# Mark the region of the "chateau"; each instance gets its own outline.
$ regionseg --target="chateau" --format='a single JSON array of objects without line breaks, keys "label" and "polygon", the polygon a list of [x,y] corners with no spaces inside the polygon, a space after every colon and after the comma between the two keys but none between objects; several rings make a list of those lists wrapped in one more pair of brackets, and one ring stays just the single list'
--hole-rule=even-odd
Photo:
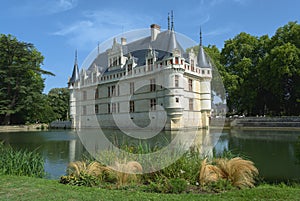
[{"label": "chateau", "polygon": [[207,128],[209,125],[209,119],[211,112],[211,91],[212,65],[202,46],[202,35],[200,30],[200,37],[199,52],[196,56],[193,51],[186,52],[178,41],[174,30],[173,23],[166,31],[161,31],[160,26],[156,24],[151,24],[149,32],[149,36],[127,43],[126,38],[114,39],[110,48],[98,54],[92,63],[87,69],[83,69],[79,72],[76,56],[73,72],[68,84],[70,92],[70,113],[72,120],[72,126],[77,129],[88,128],[106,128],[147,129],[151,130],[155,129],[174,130],[185,128]]}]

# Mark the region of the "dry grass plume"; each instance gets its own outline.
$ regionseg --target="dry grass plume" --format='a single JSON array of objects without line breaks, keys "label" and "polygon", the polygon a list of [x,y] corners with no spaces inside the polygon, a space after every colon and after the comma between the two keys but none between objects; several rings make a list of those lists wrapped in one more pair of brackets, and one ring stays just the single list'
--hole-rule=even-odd
[{"label": "dry grass plume", "polygon": [[245,160],[239,157],[230,159],[216,159],[214,165],[207,163],[207,159],[203,160],[201,166],[199,179],[201,185],[203,185],[223,179],[229,180],[233,186],[240,188],[249,187],[254,187],[255,180],[254,179],[258,174],[258,169],[255,167],[253,161]]},{"label": "dry grass plume", "polygon": [[117,181],[117,185],[120,186],[134,182],[138,182],[139,179],[137,174],[142,173],[143,169],[140,163],[139,163],[135,161],[130,161],[126,163],[120,163],[116,162],[114,166],[110,167],[116,171]]}]

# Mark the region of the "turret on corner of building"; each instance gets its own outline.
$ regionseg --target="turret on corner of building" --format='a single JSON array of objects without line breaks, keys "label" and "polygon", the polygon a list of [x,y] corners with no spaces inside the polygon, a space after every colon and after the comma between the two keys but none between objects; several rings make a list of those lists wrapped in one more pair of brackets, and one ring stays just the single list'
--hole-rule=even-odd
[{"label": "turret on corner of building", "polygon": [[75,52],[75,60],[72,74],[71,78],[68,81],[68,88],[71,89],[73,88],[75,84],[79,79],[79,71],[77,59],[77,49]]}]

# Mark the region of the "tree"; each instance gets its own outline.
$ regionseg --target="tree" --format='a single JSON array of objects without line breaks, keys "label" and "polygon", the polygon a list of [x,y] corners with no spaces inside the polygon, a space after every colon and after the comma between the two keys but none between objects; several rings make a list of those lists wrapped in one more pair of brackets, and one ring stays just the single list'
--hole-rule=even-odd
[{"label": "tree", "polygon": [[272,114],[277,115],[300,115],[300,104],[299,100],[300,94],[300,25],[295,22],[289,22],[288,24],[282,27],[278,28],[275,34],[270,40],[265,56],[261,61],[259,65],[260,73],[263,78],[262,81],[265,93],[264,96],[266,109]]},{"label": "tree", "polygon": [[39,109],[38,105],[41,99],[44,86],[44,79],[42,78],[42,74],[54,75],[51,73],[43,70],[40,68],[44,58],[40,52],[35,48],[33,44],[19,41],[11,35],[7,35],[1,34],[0,37],[0,124],[23,123],[29,120],[32,121],[37,120]]},{"label": "tree", "polygon": [[257,82],[258,78],[257,69],[257,63],[260,59],[260,55],[256,53],[259,48],[259,38],[246,33],[242,32],[232,39],[225,41],[225,45],[221,52],[221,56],[220,60],[221,64],[225,66],[226,75],[225,76],[225,81],[224,81],[227,93],[227,105],[229,110],[234,111],[241,113],[251,114],[255,113],[255,104],[258,97],[259,91],[259,86]]},{"label": "tree", "polygon": [[232,39],[227,40],[221,52],[220,63],[225,66],[225,72],[222,77],[223,77],[227,95],[227,105],[232,112],[243,113],[250,115],[264,114],[277,115],[299,115],[300,111],[300,26],[295,22],[290,22],[286,25],[279,28],[271,39],[266,35],[259,37],[252,36],[246,33],[240,33]]},{"label": "tree", "polygon": [[67,88],[54,88],[50,90],[48,94],[48,100],[49,104],[52,108],[55,114],[56,118],[57,119],[64,120],[68,120],[69,118],[69,92]]}]

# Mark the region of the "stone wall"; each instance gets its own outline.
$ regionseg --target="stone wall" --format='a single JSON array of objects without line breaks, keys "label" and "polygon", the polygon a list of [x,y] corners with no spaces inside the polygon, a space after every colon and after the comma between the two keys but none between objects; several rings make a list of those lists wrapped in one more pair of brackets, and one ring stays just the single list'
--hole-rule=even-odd
[{"label": "stone wall", "polygon": [[242,128],[245,127],[269,127],[267,128],[274,127],[287,127],[300,128],[300,117],[248,117],[246,118],[242,118],[232,119],[230,125],[232,127]]},{"label": "stone wall", "polygon": [[50,128],[56,128],[69,129],[71,128],[72,122],[70,121],[54,121],[50,123]]}]

